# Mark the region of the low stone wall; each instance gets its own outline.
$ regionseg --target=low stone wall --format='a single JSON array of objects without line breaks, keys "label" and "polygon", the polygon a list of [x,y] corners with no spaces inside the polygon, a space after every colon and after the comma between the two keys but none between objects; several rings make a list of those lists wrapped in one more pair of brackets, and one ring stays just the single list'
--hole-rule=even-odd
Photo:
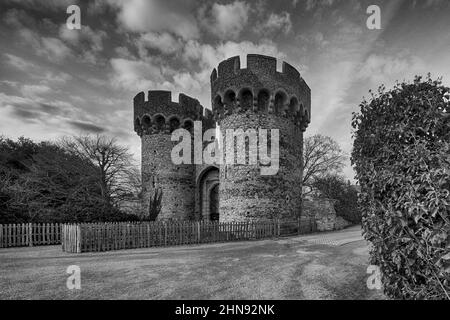
[{"label": "low stone wall", "polygon": [[337,215],[335,225],[335,230],[339,230],[347,227],[351,225],[352,224],[343,218]]},{"label": "low stone wall", "polygon": [[323,198],[319,198],[315,199],[304,199],[302,206],[302,217],[308,217],[315,220],[317,227],[318,231],[324,231],[339,230],[345,228],[351,224],[343,218],[339,216],[337,216],[334,207],[336,200]]}]

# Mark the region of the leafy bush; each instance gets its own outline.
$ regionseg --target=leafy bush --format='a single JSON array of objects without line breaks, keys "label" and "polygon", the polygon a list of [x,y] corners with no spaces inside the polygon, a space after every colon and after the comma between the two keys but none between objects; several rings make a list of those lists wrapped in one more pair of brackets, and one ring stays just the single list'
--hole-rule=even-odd
[{"label": "leafy bush", "polygon": [[413,83],[399,83],[389,92],[382,85],[377,94],[372,94],[371,102],[363,101],[360,106],[360,112],[353,115],[354,141],[352,160],[361,187],[360,204],[363,215],[362,219],[365,238],[373,244],[371,252],[371,263],[380,266],[384,290],[388,296],[401,299],[450,299],[450,220],[450,117],[449,88],[443,87],[440,80],[434,81],[429,77],[425,80],[417,76]]},{"label": "leafy bush", "polygon": [[348,184],[342,176],[336,175],[329,175],[322,177],[317,177],[313,183],[313,188],[318,190],[322,195],[328,198],[337,200],[334,207],[337,215],[340,216],[350,223],[357,224],[361,223],[361,212],[358,207],[358,191],[352,186]]}]

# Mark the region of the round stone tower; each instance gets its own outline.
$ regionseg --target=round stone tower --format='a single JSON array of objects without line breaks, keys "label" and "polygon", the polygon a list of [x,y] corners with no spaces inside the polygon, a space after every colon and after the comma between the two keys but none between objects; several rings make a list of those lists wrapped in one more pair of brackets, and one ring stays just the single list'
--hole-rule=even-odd
[{"label": "round stone tower", "polygon": [[162,192],[162,210],[157,219],[173,219],[182,220],[194,218],[195,208],[195,164],[173,164],[171,157],[172,148],[180,141],[171,141],[171,133],[181,127],[190,131],[192,136],[194,125],[194,121],[211,122],[213,117],[209,110],[204,110],[199,101],[183,94],[179,94],[179,102],[172,102],[170,91],[149,91],[147,101],[142,91],[134,97],[134,130],[141,137],[143,201],[143,211],[148,212],[149,200],[159,188]]},{"label": "round stone tower", "polygon": [[[218,122],[223,140],[222,147],[223,162],[220,166],[219,208],[221,222],[278,219],[291,219],[301,216],[301,196],[303,168],[302,158],[303,146],[303,133],[309,124],[311,112],[310,101],[310,89],[296,69],[287,63],[283,62],[281,72],[277,72],[277,63],[275,58],[260,55],[248,54],[247,59],[247,67],[241,70],[239,57],[233,57],[222,62],[211,74],[211,96],[214,119]],[[272,174],[263,175],[261,169],[268,163],[260,161],[264,155],[262,146],[267,145],[264,136],[279,143],[278,154],[275,144],[268,143],[267,155],[271,157],[272,165],[279,159],[279,169]],[[237,164],[237,145],[240,138],[245,141],[246,155],[246,164]],[[248,153],[250,149],[258,152],[257,163],[250,164]],[[249,133],[253,130],[257,131],[257,148],[252,142]],[[234,151],[234,164],[227,163],[225,159]],[[231,130],[235,137],[232,141],[225,138]],[[264,135],[260,129],[265,129],[272,134]],[[278,129],[279,140],[276,133]]]}]

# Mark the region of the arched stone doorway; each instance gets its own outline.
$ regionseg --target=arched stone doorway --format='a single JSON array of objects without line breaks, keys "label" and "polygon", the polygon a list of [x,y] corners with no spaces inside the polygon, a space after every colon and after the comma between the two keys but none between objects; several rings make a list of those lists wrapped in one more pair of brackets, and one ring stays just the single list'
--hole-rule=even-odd
[{"label": "arched stone doorway", "polygon": [[219,169],[216,167],[209,167],[203,171],[200,177],[198,185],[200,206],[200,218],[203,220],[219,220]]}]

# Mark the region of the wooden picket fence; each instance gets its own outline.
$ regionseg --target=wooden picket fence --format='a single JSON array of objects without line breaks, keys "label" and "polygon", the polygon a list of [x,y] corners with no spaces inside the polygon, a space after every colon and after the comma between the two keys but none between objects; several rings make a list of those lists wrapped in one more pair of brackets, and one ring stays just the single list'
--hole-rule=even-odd
[{"label": "wooden picket fence", "polygon": [[52,223],[41,224],[35,223],[27,223],[25,224],[12,224],[0,225],[0,248],[27,246],[50,245],[61,244],[61,225]]},{"label": "wooden picket fence", "polygon": [[316,228],[315,223],[309,220],[299,219],[294,221],[238,222],[229,223],[207,222],[134,222],[63,224],[61,241],[63,251],[73,253],[103,251],[140,248],[183,245],[263,239],[314,232]]}]

